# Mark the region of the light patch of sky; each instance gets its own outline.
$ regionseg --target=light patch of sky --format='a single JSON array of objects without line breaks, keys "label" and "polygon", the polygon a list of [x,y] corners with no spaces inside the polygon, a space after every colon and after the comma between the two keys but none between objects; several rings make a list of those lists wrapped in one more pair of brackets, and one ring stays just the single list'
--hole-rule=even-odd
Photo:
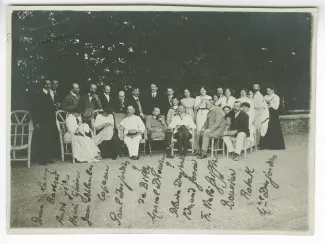
[{"label": "light patch of sky", "polygon": [[262,46],[261,50],[264,51],[269,50],[267,48],[263,47]]},{"label": "light patch of sky", "polygon": [[132,47],[131,46],[128,50],[128,52],[134,52]]}]

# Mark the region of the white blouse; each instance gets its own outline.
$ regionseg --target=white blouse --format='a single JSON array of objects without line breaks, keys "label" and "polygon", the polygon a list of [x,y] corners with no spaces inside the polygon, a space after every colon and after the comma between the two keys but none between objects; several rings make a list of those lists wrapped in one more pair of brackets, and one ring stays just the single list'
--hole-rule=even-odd
[{"label": "white blouse", "polygon": [[80,125],[78,125],[77,120],[78,119],[81,123],[81,116],[77,117],[76,118],[73,114],[69,114],[67,118],[66,119],[66,125],[68,130],[71,134],[75,134],[77,131],[84,135],[85,133],[89,133],[90,129],[88,124],[83,123]]},{"label": "white blouse", "polygon": [[106,117],[101,114],[98,114],[96,117],[94,124],[95,127],[100,126],[104,124],[109,123],[114,127],[114,119],[112,114],[110,114]]},{"label": "white blouse", "polygon": [[[173,117],[171,123],[169,124],[169,128],[174,129],[174,133],[178,125],[183,125],[188,126],[192,129],[195,129],[196,127],[196,126],[191,115],[185,114],[183,118],[182,118],[178,115]],[[192,131],[189,132],[192,133]]]},{"label": "white blouse", "polygon": [[269,108],[270,107],[271,107],[276,110],[278,110],[280,104],[280,100],[279,96],[275,95],[277,94],[273,94],[271,95],[265,95],[264,98],[267,103],[270,102]]},{"label": "white blouse", "polygon": [[224,106],[229,106],[231,108],[235,107],[234,106],[234,102],[235,104],[236,98],[232,96],[231,95],[228,99],[226,96],[221,97],[216,103],[216,106],[221,106],[221,108],[226,107]]},{"label": "white blouse", "polygon": [[202,109],[206,108],[206,104],[205,102],[201,104],[200,103],[201,103],[202,100],[208,100],[212,99],[212,97],[208,95],[204,95],[206,96],[198,96],[195,98],[194,107],[196,107],[200,104],[200,105],[199,109],[200,108],[204,108]]}]

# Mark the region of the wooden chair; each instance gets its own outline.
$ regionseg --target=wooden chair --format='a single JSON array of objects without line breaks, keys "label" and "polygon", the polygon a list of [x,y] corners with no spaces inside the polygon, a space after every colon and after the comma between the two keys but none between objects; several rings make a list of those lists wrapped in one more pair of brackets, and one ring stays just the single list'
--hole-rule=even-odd
[{"label": "wooden chair", "polygon": [[68,131],[66,124],[66,119],[69,113],[65,111],[61,110],[58,110],[56,113],[56,122],[60,137],[61,153],[62,162],[66,162],[64,160],[65,155],[71,155],[73,163],[75,164],[75,159],[73,155],[73,148],[72,139],[73,135],[71,135],[71,140],[66,140],[64,136]]},{"label": "wooden chair", "polygon": [[[194,145],[195,141],[194,136],[195,138],[195,131],[197,130],[193,129],[192,130],[192,139],[191,137],[190,142],[192,146],[193,147],[189,149],[189,151],[194,152]],[[175,149],[174,146],[175,142],[176,142],[178,141],[174,138],[175,130],[173,131],[172,142],[172,148],[171,153],[172,157],[174,155],[174,151],[176,151],[179,149]]]},{"label": "wooden chair", "polygon": [[[210,147],[211,148],[207,149],[211,151],[211,158],[215,157],[214,156],[214,152],[215,153],[217,154],[220,151],[222,151],[223,158],[225,155],[225,144],[222,139],[223,138],[211,138],[210,143]],[[220,149],[220,144],[222,145]]]},{"label": "wooden chair", "polygon": [[[27,161],[28,168],[30,168],[31,148],[32,137],[33,131],[33,123],[32,118],[29,112],[24,110],[16,110],[11,112],[11,161]],[[17,151],[22,151],[27,150],[27,156],[23,156],[17,155]]]},{"label": "wooden chair", "polygon": [[[248,144],[248,140],[245,136],[244,143],[244,145],[242,151],[244,151],[244,159],[247,159],[247,152]],[[229,152],[227,148],[226,149],[226,145],[223,141],[223,146],[227,151],[226,155],[228,159],[229,157]],[[236,141],[236,137],[232,137],[231,139],[233,143],[234,142]]]}]

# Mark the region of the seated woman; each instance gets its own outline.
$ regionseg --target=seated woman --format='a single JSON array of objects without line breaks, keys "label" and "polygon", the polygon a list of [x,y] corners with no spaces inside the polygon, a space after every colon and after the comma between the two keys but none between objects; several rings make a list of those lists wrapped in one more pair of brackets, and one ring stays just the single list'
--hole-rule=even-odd
[{"label": "seated woman", "polygon": [[115,119],[111,109],[107,107],[106,107],[103,112],[102,114],[98,114],[95,119],[93,127],[96,129],[96,134],[93,139],[95,143],[99,148],[101,152],[103,158],[111,158],[115,160],[117,158],[119,151],[120,145],[120,141],[118,135],[118,134],[115,123]]},{"label": "seated woman", "polygon": [[80,162],[85,162],[90,163],[95,162],[99,162],[98,158],[100,158],[100,149],[96,146],[94,142],[87,134],[90,134],[90,130],[89,125],[86,123],[91,120],[94,114],[93,110],[87,109],[81,116],[81,111],[82,111],[81,107],[77,106],[73,113],[69,114],[66,119],[66,124],[68,131],[64,136],[65,141],[71,141],[73,149],[73,157]]}]

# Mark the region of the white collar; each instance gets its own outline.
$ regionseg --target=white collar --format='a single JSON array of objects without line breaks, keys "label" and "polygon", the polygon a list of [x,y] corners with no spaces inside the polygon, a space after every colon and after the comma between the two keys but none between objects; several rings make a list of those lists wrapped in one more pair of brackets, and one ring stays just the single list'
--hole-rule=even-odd
[{"label": "white collar", "polygon": [[111,94],[108,95],[105,93],[103,94],[107,97],[111,96],[109,95]]},{"label": "white collar", "polygon": [[46,94],[48,94],[48,91],[52,96],[53,91],[50,89],[49,91],[44,88],[43,87],[43,92]]},{"label": "white collar", "polygon": [[139,97],[135,97],[133,94],[133,98],[136,100],[140,98]]},{"label": "white collar", "polygon": [[209,111],[212,111],[215,107],[214,105]]},{"label": "white collar", "polygon": [[75,94],[71,91],[69,92],[75,97],[77,97],[77,94]]},{"label": "white collar", "polygon": [[157,91],[155,92],[150,93],[153,95],[153,94],[156,95],[157,93]]}]

